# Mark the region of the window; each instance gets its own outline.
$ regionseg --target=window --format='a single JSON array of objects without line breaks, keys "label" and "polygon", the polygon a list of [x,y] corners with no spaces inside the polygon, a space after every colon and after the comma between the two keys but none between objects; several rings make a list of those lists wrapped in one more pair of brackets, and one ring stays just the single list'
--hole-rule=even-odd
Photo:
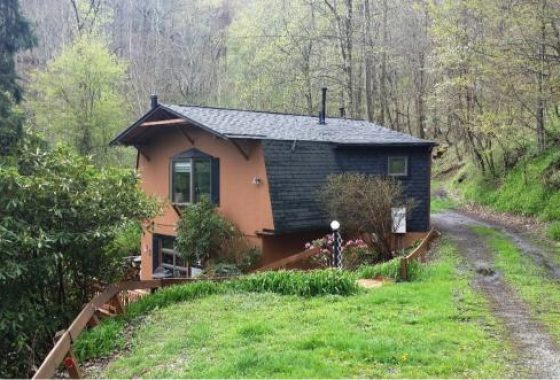
[{"label": "window", "polygon": [[195,149],[191,149],[172,158],[171,165],[170,197],[173,204],[182,205],[198,201],[203,196],[207,196],[213,203],[218,204],[219,188],[219,160],[210,156]]},{"label": "window", "polygon": [[175,236],[154,235],[153,240],[154,247],[153,254],[153,274],[163,277],[187,277],[188,273],[188,265],[185,259],[182,258],[174,249]]},{"label": "window", "polygon": [[389,157],[388,162],[388,175],[391,176],[406,176],[407,174],[408,169],[407,164],[408,162],[407,157]]}]

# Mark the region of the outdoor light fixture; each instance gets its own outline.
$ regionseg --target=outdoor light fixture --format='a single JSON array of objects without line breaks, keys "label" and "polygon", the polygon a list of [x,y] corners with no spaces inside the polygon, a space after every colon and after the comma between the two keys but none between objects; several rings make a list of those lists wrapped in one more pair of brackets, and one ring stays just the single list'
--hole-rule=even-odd
[{"label": "outdoor light fixture", "polygon": [[261,183],[261,179],[257,176],[254,176],[252,179],[252,184],[255,185],[259,185]]},{"label": "outdoor light fixture", "polygon": [[340,223],[336,220],[334,220],[329,224],[333,232],[332,237],[332,242],[333,244],[331,266],[341,269],[342,267],[342,241],[341,236],[339,231],[340,227]]},{"label": "outdoor light fixture", "polygon": [[333,220],[330,224],[330,226],[333,231],[337,231],[340,227],[340,223],[336,220]]}]

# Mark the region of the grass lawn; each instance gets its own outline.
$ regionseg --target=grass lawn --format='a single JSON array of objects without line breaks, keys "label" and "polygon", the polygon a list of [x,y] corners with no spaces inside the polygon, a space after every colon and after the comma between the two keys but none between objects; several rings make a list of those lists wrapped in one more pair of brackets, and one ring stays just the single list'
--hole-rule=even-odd
[{"label": "grass lawn", "polygon": [[494,264],[503,275],[506,281],[516,289],[524,301],[530,305],[534,316],[540,319],[543,324],[548,327],[548,332],[552,335],[558,344],[560,344],[560,284],[548,279],[543,268],[537,266],[530,257],[522,255],[517,247],[502,233],[491,228],[481,226],[472,228],[479,235],[487,239],[494,254]]},{"label": "grass lawn", "polygon": [[349,296],[302,297],[267,293],[236,292],[229,294],[217,294],[155,310],[147,314],[135,331],[131,351],[120,355],[109,366],[103,376],[115,378],[150,377],[183,377],[212,378],[247,377],[254,378],[273,377],[277,378],[404,377],[502,377],[507,375],[508,348],[499,339],[499,327],[491,317],[481,296],[471,290],[465,273],[457,271],[458,259],[450,245],[446,243],[438,250],[438,260],[421,271],[419,281],[395,284]]}]

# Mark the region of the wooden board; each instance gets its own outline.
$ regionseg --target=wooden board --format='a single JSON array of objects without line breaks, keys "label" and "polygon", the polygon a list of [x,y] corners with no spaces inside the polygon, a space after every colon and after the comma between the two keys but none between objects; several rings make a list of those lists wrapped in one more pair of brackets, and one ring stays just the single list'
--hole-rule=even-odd
[{"label": "wooden board", "polygon": [[187,124],[187,123],[184,119],[180,118],[177,118],[173,119],[161,120],[146,122],[145,122],[139,125],[142,127],[161,126],[172,126],[176,125]]}]

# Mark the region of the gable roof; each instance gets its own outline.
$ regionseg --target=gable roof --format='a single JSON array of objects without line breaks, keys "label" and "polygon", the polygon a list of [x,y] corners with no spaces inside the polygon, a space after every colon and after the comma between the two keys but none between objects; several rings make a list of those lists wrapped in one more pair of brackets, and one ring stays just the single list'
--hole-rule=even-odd
[{"label": "gable roof", "polygon": [[[207,107],[167,105],[161,103],[156,109],[164,110],[184,119],[191,123],[223,138],[230,139],[287,140],[326,142],[341,144],[372,145],[435,145],[431,141],[420,139],[407,134],[394,131],[366,121],[343,118],[326,118],[326,124],[318,124],[318,117],[256,111]],[[131,134],[154,110],[146,115],[114,139],[112,143],[127,143],[127,135]]]}]

